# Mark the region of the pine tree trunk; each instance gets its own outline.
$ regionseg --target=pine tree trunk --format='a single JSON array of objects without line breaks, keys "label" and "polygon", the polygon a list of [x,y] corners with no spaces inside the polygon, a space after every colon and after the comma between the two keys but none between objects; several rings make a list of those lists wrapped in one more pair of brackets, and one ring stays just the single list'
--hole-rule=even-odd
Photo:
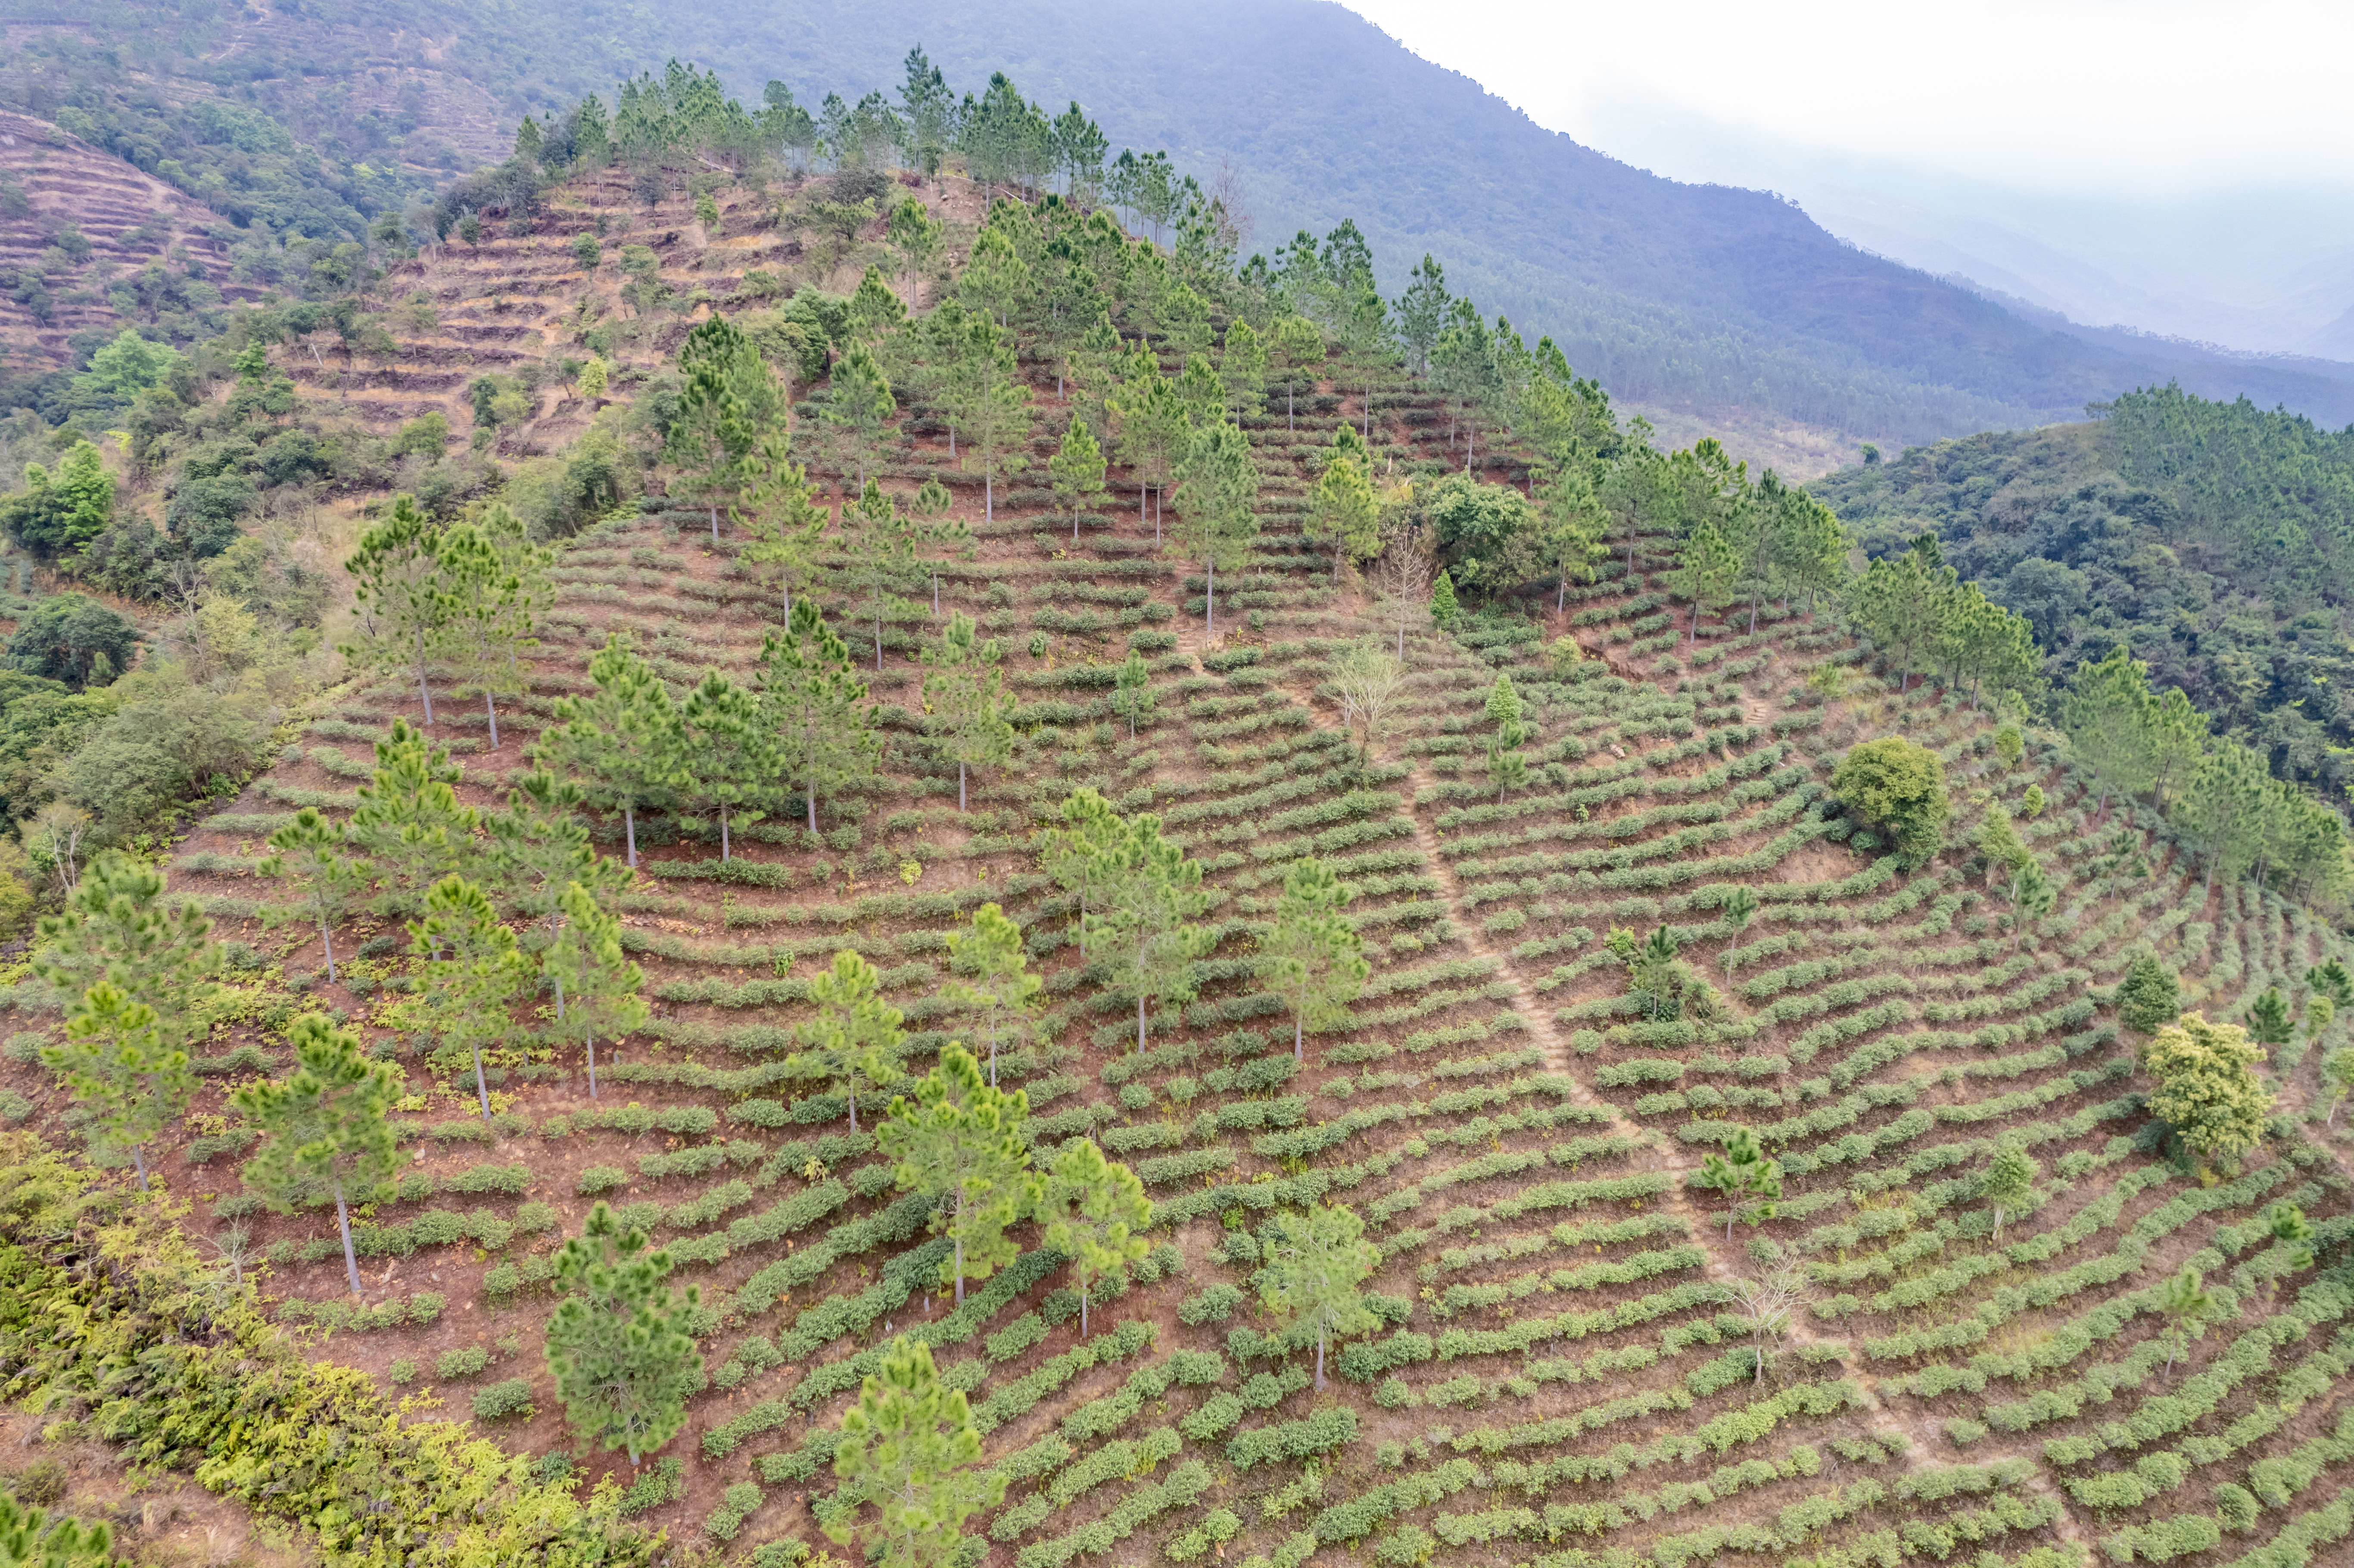
[{"label": "pine tree trunk", "polygon": [[420,629],[418,640],[418,668],[424,724],[429,726],[434,724],[427,669],[427,656],[423,634]]},{"label": "pine tree trunk", "polygon": [[1325,1370],[1326,1345],[1326,1335],[1320,1325],[1317,1350],[1317,1356],[1314,1385],[1319,1392],[1326,1386]]},{"label": "pine tree trunk", "polygon": [[960,1308],[963,1303],[965,1296],[965,1280],[962,1265],[963,1239],[960,1235],[955,1238],[955,1301]]},{"label": "pine tree trunk", "polygon": [[1207,575],[1205,588],[1205,638],[1214,637],[1214,555],[1207,558]]},{"label": "pine tree trunk", "polygon": [[1295,1062],[1304,1061],[1304,1015],[1299,1011],[1295,1009]]},{"label": "pine tree trunk", "polygon": [[142,1192],[147,1191],[149,1186],[148,1178],[143,1160],[143,1147],[139,1144],[133,1144],[132,1149],[134,1160],[134,1165]]},{"label": "pine tree trunk", "polygon": [[967,811],[967,764],[960,758],[959,779],[960,814]]},{"label": "pine tree trunk", "polygon": [[1081,1339],[1083,1342],[1088,1336],[1088,1314],[1089,1296],[1086,1283],[1083,1277],[1080,1291],[1082,1310],[1081,1317]]},{"label": "pine tree trunk", "polygon": [[985,522],[993,522],[993,473],[985,469],[984,475],[985,495]]},{"label": "pine tree trunk", "polygon": [[500,748],[494,701],[491,693],[486,689],[484,693],[486,711],[489,729],[490,749],[494,752]]},{"label": "pine tree trunk", "polygon": [[479,1042],[475,1042],[471,1044],[482,1118],[487,1124],[491,1119],[492,1114],[487,1097],[486,1079],[482,1063]]},{"label": "pine tree trunk", "polygon": [[634,836],[634,822],[633,805],[625,804],[624,810],[627,850],[627,865],[633,870],[638,863]]},{"label": "pine tree trunk", "polygon": [[710,529],[713,545],[716,546],[719,542],[719,535],[717,525],[716,502],[710,507]]},{"label": "pine tree trunk", "polygon": [[1138,1049],[1140,1054],[1144,1050],[1146,1036],[1146,999],[1140,992],[1138,1001]]},{"label": "pine tree trunk", "polygon": [[845,1097],[848,1104],[850,1131],[854,1135],[857,1130],[856,1115],[855,1081],[845,1083]]},{"label": "pine tree trunk", "polygon": [[1287,383],[1287,431],[1296,431],[1296,406],[1295,383],[1288,377]]},{"label": "pine tree trunk", "polygon": [[335,1182],[335,1195],[341,1237],[347,1272],[347,1280],[354,1297],[363,1296],[363,1288],[356,1266],[345,1195],[341,1181]]},{"label": "pine tree trunk", "polygon": [[587,1037],[587,1054],[588,1083],[589,1091],[592,1101],[598,1097],[597,1091],[593,1034]]},{"label": "pine tree trunk", "polygon": [[723,864],[727,863],[730,858],[730,842],[728,810],[724,801],[721,806],[722,843],[723,847]]},{"label": "pine tree trunk", "polygon": [[329,923],[323,917],[320,927],[327,969],[331,984],[335,982],[335,970]]}]

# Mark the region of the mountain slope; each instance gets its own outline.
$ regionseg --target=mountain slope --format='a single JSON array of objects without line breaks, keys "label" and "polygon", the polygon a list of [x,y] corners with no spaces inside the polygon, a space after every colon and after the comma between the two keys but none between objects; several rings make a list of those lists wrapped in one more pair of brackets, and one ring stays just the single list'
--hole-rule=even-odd
[{"label": "mountain slope", "polygon": [[2030,619],[2053,679],[2121,644],[2148,664],[2156,684],[2179,686],[2217,726],[2267,752],[2280,775],[2310,779],[2335,794],[2354,776],[2354,646],[2353,577],[2354,434],[2327,432],[2296,416],[2200,399],[2169,389],[2120,398],[2105,420],[2025,432],[1993,432],[1913,450],[1889,463],[1845,468],[1811,486],[1877,556],[1927,530],[1938,534],[1946,560],[1999,602]]},{"label": "mountain slope", "polygon": [[[1319,0],[1163,7],[1126,0],[1076,8],[1066,0],[1016,0],[978,13],[893,0],[854,6],[830,0],[779,10],[731,4],[658,15],[610,0],[558,7],[531,0],[477,6],[348,0],[188,24],[145,3],[107,7],[110,23],[145,51],[140,64],[200,91],[247,93],[358,168],[376,157],[421,177],[442,148],[476,157],[530,107],[549,108],[676,55],[702,59],[753,100],[768,79],[787,80],[804,101],[896,86],[907,47],[919,40],[964,91],[1002,68],[1042,104],[1081,101],[1119,146],[1161,147],[1204,177],[1232,161],[1267,245],[1353,217],[1373,241],[1384,283],[1394,288],[1426,250],[1485,308],[1560,340],[1582,372],[1599,376],[1623,403],[1682,429],[1715,421],[1759,435],[1789,425],[1894,444],[2075,417],[2086,401],[2174,378],[2201,395],[2283,402],[2331,424],[2354,418],[2354,389],[2294,368],[2167,345],[2095,344],[2028,322],[1984,298],[1848,246],[1766,193],[1666,182],[1540,128],[1468,79],[1416,58],[1355,15]],[[55,41],[68,29],[34,26],[27,37]],[[159,47],[191,37],[193,53]]]}]

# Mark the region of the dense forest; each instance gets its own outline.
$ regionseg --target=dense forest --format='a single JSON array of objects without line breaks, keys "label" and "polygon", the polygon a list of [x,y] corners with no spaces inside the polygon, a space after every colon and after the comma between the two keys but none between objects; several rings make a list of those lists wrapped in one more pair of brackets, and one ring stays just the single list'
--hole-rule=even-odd
[{"label": "dense forest", "polygon": [[2098,408],[2099,422],[1946,441],[1842,471],[1815,486],[1874,556],[1901,550],[1922,531],[1936,533],[1946,562],[2033,625],[2045,673],[2054,681],[2121,648],[2147,665],[2157,683],[2181,688],[2218,727],[2260,750],[2281,777],[2309,780],[2342,802],[2354,730],[2354,657],[2349,653],[2349,585],[2354,577],[2354,431],[2331,431],[2285,411],[2205,400],[2170,387],[2133,392]]}]

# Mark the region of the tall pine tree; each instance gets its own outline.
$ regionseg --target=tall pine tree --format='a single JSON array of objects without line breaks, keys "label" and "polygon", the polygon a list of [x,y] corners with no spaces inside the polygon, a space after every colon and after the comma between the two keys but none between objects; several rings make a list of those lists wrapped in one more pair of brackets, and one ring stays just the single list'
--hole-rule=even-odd
[{"label": "tall pine tree", "polygon": [[688,1398],[704,1384],[701,1359],[690,1326],[700,1291],[691,1285],[683,1295],[666,1283],[673,1263],[667,1250],[647,1251],[644,1232],[624,1227],[607,1202],[595,1204],[582,1235],[567,1242],[556,1257],[556,1280],[564,1296],[548,1321],[545,1340],[546,1362],[573,1428],[586,1442],[625,1451],[634,1470],[644,1454],[665,1444],[686,1425]]},{"label": "tall pine tree", "polygon": [[397,1065],[367,1061],[355,1032],[336,1029],[323,1015],[307,1014],[296,1021],[288,1035],[295,1054],[295,1070],[284,1080],[249,1085],[231,1093],[231,1103],[263,1133],[263,1143],[243,1169],[243,1178],[285,1213],[306,1193],[323,1186],[335,1201],[350,1289],[355,1297],[362,1291],[350,1231],[349,1204],[375,1202],[390,1192],[398,1153],[388,1115],[406,1086]]}]

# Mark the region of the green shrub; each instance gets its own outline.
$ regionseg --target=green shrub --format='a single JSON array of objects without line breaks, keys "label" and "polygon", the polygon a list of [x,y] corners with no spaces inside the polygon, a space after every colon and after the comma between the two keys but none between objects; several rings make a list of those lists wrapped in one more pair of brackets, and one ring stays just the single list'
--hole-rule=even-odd
[{"label": "green shrub", "polygon": [[488,1367],[489,1356],[486,1348],[478,1345],[459,1348],[441,1352],[435,1363],[436,1376],[442,1381],[456,1381],[477,1376]]},{"label": "green shrub", "polygon": [[576,1191],[579,1195],[591,1196],[617,1190],[628,1184],[629,1177],[620,1168],[608,1165],[599,1165],[585,1168],[578,1176]]},{"label": "green shrub", "polygon": [[530,1416],[534,1408],[528,1380],[517,1378],[504,1381],[485,1386],[475,1393],[470,1404],[474,1419],[484,1421],[497,1420],[515,1415]]}]

